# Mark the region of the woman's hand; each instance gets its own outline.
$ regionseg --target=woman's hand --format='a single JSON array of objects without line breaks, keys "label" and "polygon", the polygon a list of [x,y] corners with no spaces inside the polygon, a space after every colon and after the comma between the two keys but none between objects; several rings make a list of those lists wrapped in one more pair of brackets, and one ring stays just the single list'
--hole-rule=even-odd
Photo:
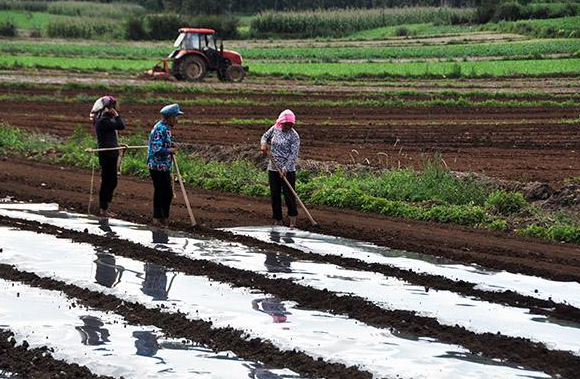
[{"label": "woman's hand", "polygon": [[287,170],[286,169],[281,169],[280,172],[281,179],[282,178],[286,177],[287,173]]},{"label": "woman's hand", "polygon": [[167,149],[169,150],[167,150],[169,154],[175,155],[177,153],[178,149],[177,147],[173,146],[169,148]]},{"label": "woman's hand", "polygon": [[268,154],[268,151],[269,149],[267,144],[261,144],[261,148],[260,149],[264,155]]}]

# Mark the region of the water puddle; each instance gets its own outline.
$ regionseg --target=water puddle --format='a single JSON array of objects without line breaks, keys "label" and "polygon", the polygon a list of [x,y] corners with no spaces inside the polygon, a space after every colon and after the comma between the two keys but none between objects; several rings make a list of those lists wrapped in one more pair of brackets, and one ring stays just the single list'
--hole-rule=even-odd
[{"label": "water puddle", "polygon": [[[32,211],[25,213],[13,212],[12,216],[18,216],[77,230],[87,229],[92,233],[125,239],[158,249],[167,250],[192,258],[208,260],[236,268],[257,272],[272,278],[289,278],[300,284],[319,289],[325,289],[341,294],[352,294],[365,298],[383,308],[414,311],[421,315],[437,318],[441,323],[452,326],[457,324],[477,333],[501,333],[508,336],[526,338],[536,342],[543,342],[548,348],[569,351],[580,356],[580,325],[529,313],[529,309],[509,307],[464,296],[448,291],[425,290],[422,286],[413,285],[401,280],[376,273],[344,269],[334,265],[295,260],[285,255],[251,249],[237,244],[225,244],[219,241],[193,238],[189,235],[174,233],[168,234],[162,231],[152,231],[144,227],[119,220],[90,219],[85,216],[52,211]],[[285,230],[280,228],[269,229],[271,240],[295,244],[298,240],[294,235],[306,232]],[[116,283],[116,276],[109,272],[109,276],[104,282]],[[437,262],[439,266],[445,263]]]},{"label": "water puddle", "polygon": [[[0,279],[0,304],[9,306],[0,307],[0,328],[14,332],[18,344],[27,341],[32,348],[47,347],[55,358],[85,366],[95,374],[138,379],[151,378],[224,378],[269,378],[276,379],[301,377],[289,370],[270,370],[257,363],[241,359],[230,352],[215,352],[201,345],[184,339],[168,338],[157,327],[128,324],[121,316],[87,308],[75,303],[59,292],[35,288],[19,283]],[[3,376],[0,369],[0,378],[11,378],[16,376]]]},{"label": "water puddle", "polygon": [[378,263],[422,273],[435,275],[476,284],[478,289],[500,292],[511,290],[523,295],[572,305],[580,309],[580,282],[559,282],[538,277],[491,270],[475,265],[467,265],[427,255],[391,249],[365,242],[318,234],[305,231],[280,227],[266,227],[242,227],[223,229],[233,233],[252,237],[260,240],[289,246],[307,252],[323,255],[333,255],[357,259],[370,263]]},{"label": "water puddle", "polygon": [[6,370],[0,368],[0,379],[19,379],[20,377],[18,375]]},{"label": "water puddle", "polygon": [[[152,308],[157,307],[164,312],[182,312],[190,318],[212,321],[217,328],[229,326],[245,331],[251,336],[268,340],[283,350],[298,349],[316,358],[358,366],[373,373],[378,377],[481,378],[497,377],[508,378],[549,378],[543,373],[504,365],[500,362],[473,356],[460,346],[445,344],[429,339],[403,335],[372,327],[348,318],[321,312],[298,309],[290,302],[282,301],[270,295],[211,281],[204,277],[186,275],[160,266],[116,256],[87,244],[80,244],[46,235],[2,227],[0,231],[0,244],[3,248],[0,258],[0,262],[16,266],[20,270],[32,272],[44,277],[52,277],[80,287],[113,295],[124,300],[138,302]],[[148,238],[161,238],[158,248],[167,248],[173,244],[184,246],[209,243],[201,240],[183,240],[161,234],[156,236],[149,230]],[[143,239],[142,229],[129,228]],[[121,233],[126,227],[117,227],[112,233]],[[222,243],[220,255],[229,250]],[[207,254],[214,253],[204,244]]]},{"label": "water puddle", "polygon": [[[228,265],[232,267],[260,272],[267,276],[290,278],[302,284],[321,289],[325,288],[340,293],[349,293],[364,297],[387,309],[398,309],[413,310],[423,315],[435,317],[445,324],[453,325],[458,324],[476,332],[498,332],[511,336],[528,338],[535,341],[543,342],[550,348],[580,352],[577,324],[565,323],[542,316],[531,315],[524,309],[508,307],[464,297],[448,291],[425,291],[424,287],[414,286],[395,278],[386,278],[380,274],[348,270],[333,265],[299,261],[295,261],[283,255],[252,250],[235,244],[226,245],[214,240],[200,240],[177,233],[169,235],[161,231],[151,231],[141,226],[117,220],[109,221],[84,218],[86,216],[49,212],[48,216],[49,222],[58,225],[68,223],[70,228],[80,230],[87,225],[89,231],[110,236],[123,238],[159,249],[171,250],[179,254],[198,259],[205,259]],[[279,231],[275,230],[271,232],[276,240]],[[494,322],[499,316],[507,322]],[[280,238],[288,240],[288,234]],[[36,219],[47,223],[47,220]]]}]

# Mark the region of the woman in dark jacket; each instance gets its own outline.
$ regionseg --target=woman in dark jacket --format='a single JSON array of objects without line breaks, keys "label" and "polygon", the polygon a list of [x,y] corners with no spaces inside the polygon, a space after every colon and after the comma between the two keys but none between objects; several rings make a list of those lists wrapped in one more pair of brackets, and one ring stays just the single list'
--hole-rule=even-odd
[{"label": "woman in dark jacket", "polygon": [[[96,101],[90,116],[93,120],[98,143],[98,148],[118,148],[118,131],[125,129],[125,125],[117,110],[117,101],[111,96],[105,96]],[[117,166],[119,155],[119,150],[99,151],[99,163],[101,167],[101,185],[99,195],[99,204],[100,202],[99,216],[106,217],[112,217],[115,215],[109,211],[110,204],[112,200],[114,191],[117,186]]]}]

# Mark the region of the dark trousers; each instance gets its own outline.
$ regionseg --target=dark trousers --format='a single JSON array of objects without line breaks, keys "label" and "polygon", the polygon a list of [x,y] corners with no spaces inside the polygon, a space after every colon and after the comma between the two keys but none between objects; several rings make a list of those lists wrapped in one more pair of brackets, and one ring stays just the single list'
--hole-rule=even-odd
[{"label": "dark trousers", "polygon": [[118,181],[117,170],[118,155],[111,155],[99,154],[99,162],[101,169],[101,185],[99,195],[100,208],[104,210],[108,209],[109,204],[112,200],[114,191],[116,189]]},{"label": "dark trousers", "polygon": [[[283,192],[287,208],[288,208],[288,216],[292,217],[297,216],[296,200],[286,184],[277,171],[269,171],[269,181],[271,196],[273,215],[273,219],[279,221],[283,219],[282,213],[281,194]],[[296,172],[289,172],[285,175],[293,188],[295,188]]]},{"label": "dark trousers", "polygon": [[155,218],[159,219],[164,218],[168,218],[173,195],[171,179],[171,175],[169,171],[164,171],[150,170],[150,175],[152,179],[154,187],[153,216]]}]

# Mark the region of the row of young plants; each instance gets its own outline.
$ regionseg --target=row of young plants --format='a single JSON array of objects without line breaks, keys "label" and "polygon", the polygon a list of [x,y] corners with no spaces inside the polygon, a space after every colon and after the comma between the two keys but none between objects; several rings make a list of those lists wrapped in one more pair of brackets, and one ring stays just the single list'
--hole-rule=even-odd
[{"label": "row of young plants", "polygon": [[[246,48],[238,49],[245,59],[276,60],[316,60],[326,62],[338,60],[367,59],[401,59],[410,58],[419,59],[438,58],[442,59],[478,57],[540,57],[544,55],[557,54],[580,55],[580,38],[575,39],[553,39],[529,41],[487,43],[473,44],[447,45],[407,46],[345,46],[321,47],[314,49],[307,47],[284,47],[270,48],[266,47]],[[140,59],[167,56],[168,47],[156,45],[148,46],[141,46],[114,44],[58,44],[28,43],[21,41],[0,41],[0,52],[13,55],[18,54],[37,56],[78,57],[104,58],[121,57],[128,59]],[[173,34],[176,30],[170,29]]]},{"label": "row of young plants", "polygon": [[[315,101],[320,96],[328,96],[323,92],[308,92],[292,89],[271,89],[231,88],[212,88],[201,84],[189,83],[185,86],[169,82],[146,82],[140,85],[130,84],[110,84],[101,82],[97,83],[70,82],[62,84],[54,84],[12,81],[10,82],[0,82],[0,89],[7,90],[36,90],[60,92],[65,91],[80,91],[79,98],[84,101],[83,91],[104,91],[112,94],[133,96],[139,99],[151,98],[152,94],[195,94],[199,97],[205,95],[230,95],[236,98],[240,95],[261,96],[265,95],[276,96],[309,97],[310,101]],[[344,101],[357,99],[378,100],[392,100],[400,98],[409,97],[415,100],[419,99],[444,100],[450,98],[469,100],[473,98],[493,100],[515,100],[548,99],[561,101],[566,100],[580,100],[580,93],[561,93],[517,92],[506,92],[495,90],[490,91],[482,90],[454,90],[444,89],[437,92],[426,92],[414,89],[398,90],[378,90],[372,93],[348,92],[344,93]],[[400,87],[401,83],[395,82],[396,87]],[[173,101],[180,101],[175,97]]]},{"label": "row of young plants", "polygon": [[[456,98],[436,98],[425,100],[411,100],[403,98],[393,97],[391,98],[368,98],[362,99],[358,98],[341,100],[290,100],[278,99],[270,101],[261,101],[260,105],[267,107],[392,107],[475,107],[482,108],[539,107],[578,108],[578,103],[572,98],[564,101],[544,100],[519,100],[491,99],[480,101],[462,97]],[[94,97],[81,93],[75,96],[69,97],[54,94],[46,95],[4,94],[0,95],[0,101],[27,102],[49,102],[58,101],[62,103],[90,103]],[[217,99],[210,97],[198,97],[178,100],[181,106],[256,106],[256,100],[250,97],[241,97],[237,97]],[[137,93],[128,93],[123,96],[123,102],[131,104],[164,104],[176,102],[175,98],[170,96],[155,96],[151,94],[144,96]]]},{"label": "row of young plants", "polygon": [[[318,174],[306,171],[298,171],[296,190],[306,203],[331,206],[381,214],[386,216],[428,221],[507,231],[518,225],[518,214],[527,219],[533,214],[541,222],[542,217],[537,210],[526,202],[521,193],[493,189],[486,180],[472,176],[458,178],[436,161],[427,163],[422,171],[403,169],[375,173],[349,174],[339,170],[331,174]],[[81,127],[77,128],[71,138],[60,141],[48,135],[33,134],[4,125],[0,125],[0,150],[2,154],[12,154],[25,155],[34,159],[89,168],[97,165],[96,155],[85,152],[85,148],[94,147],[94,137]],[[265,170],[247,161],[236,161],[227,163],[214,161],[206,162],[202,158],[189,156],[183,153],[177,155],[184,182],[196,187],[255,196],[267,196],[269,192]],[[580,224],[562,222],[548,224],[544,222],[530,224],[515,231],[522,234],[569,242],[580,243]],[[129,151],[125,156],[122,169],[125,174],[148,178],[145,151]],[[133,145],[141,145],[146,136],[142,133],[123,137],[121,142]]]},{"label": "row of young plants", "polygon": [[362,59],[405,59],[409,58],[422,59],[437,58],[441,59],[483,57],[540,57],[544,55],[557,54],[580,55],[580,39],[549,39],[545,40],[465,44],[414,46],[362,46],[354,47],[348,46],[322,47],[314,49],[309,47],[267,48],[248,48],[242,50],[243,55],[248,59],[279,60],[310,60],[327,61]]},{"label": "row of young plants", "polygon": [[[248,65],[253,76],[273,76],[291,79],[315,79],[350,80],[360,78],[476,78],[528,76],[563,75],[576,75],[580,73],[580,59],[574,58],[564,59],[542,59],[462,62],[415,62],[393,63],[388,62],[372,63],[330,63],[268,62],[250,62]],[[152,60],[105,59],[53,57],[15,56],[0,55],[0,69],[44,68],[66,70],[116,72],[131,72],[136,74],[151,68],[156,62]]]}]

